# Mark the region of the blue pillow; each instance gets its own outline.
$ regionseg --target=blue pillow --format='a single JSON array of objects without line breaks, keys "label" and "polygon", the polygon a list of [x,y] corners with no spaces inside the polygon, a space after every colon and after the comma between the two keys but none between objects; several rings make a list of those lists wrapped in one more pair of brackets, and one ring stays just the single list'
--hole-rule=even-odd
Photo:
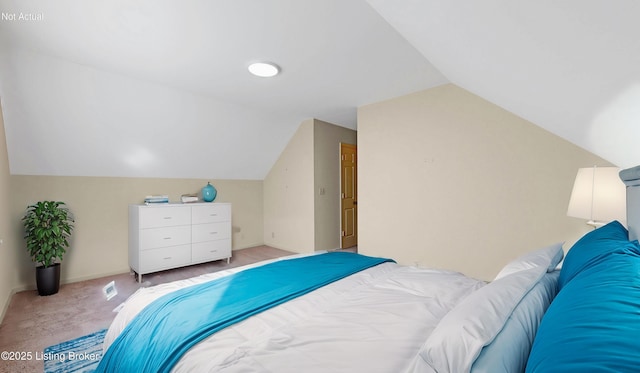
[{"label": "blue pillow", "polygon": [[589,232],[573,245],[566,255],[562,267],[559,279],[559,289],[561,289],[573,278],[580,272],[586,268],[596,263],[604,257],[613,252],[628,250],[626,243],[628,243],[628,231],[619,221],[614,221],[602,227]]},{"label": "blue pillow", "polygon": [[590,266],[575,276],[556,296],[543,318],[534,341],[526,369],[526,373],[571,372],[631,372],[635,373],[640,371],[640,345],[638,341],[640,334],[640,259],[637,242],[627,242],[624,246],[635,246],[634,250],[611,253],[594,265]]}]

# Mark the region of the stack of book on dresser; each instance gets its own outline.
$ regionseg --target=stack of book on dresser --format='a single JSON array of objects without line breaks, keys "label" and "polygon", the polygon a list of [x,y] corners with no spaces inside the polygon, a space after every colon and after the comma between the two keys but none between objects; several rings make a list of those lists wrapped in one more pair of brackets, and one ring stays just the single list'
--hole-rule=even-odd
[{"label": "stack of book on dresser", "polygon": [[147,204],[167,203],[169,202],[169,200],[168,195],[150,195],[145,197],[144,203]]},{"label": "stack of book on dresser", "polygon": [[184,203],[191,203],[198,202],[199,199],[197,194],[183,194],[181,197],[181,202]]}]

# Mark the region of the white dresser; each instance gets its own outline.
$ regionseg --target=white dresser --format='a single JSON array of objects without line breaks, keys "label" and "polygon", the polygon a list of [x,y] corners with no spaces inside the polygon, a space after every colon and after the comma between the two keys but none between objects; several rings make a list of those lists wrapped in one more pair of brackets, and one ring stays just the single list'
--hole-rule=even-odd
[{"label": "white dresser", "polygon": [[186,204],[129,205],[129,264],[132,270],[138,274],[138,280],[142,283],[142,275],[148,273],[226,258],[228,264],[231,256],[231,234],[232,228],[230,203],[194,203]]}]

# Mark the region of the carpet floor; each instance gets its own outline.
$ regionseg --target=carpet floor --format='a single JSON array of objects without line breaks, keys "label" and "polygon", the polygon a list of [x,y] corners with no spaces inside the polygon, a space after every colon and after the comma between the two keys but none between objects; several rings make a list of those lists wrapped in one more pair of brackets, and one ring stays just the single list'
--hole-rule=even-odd
[{"label": "carpet floor", "polygon": [[[0,359],[0,372],[32,372],[39,373],[44,371],[43,359],[35,359],[36,354],[42,355],[45,348],[108,328],[115,316],[114,309],[123,302],[141,286],[145,287],[253,263],[260,261],[292,254],[286,251],[264,246],[234,251],[230,265],[224,260],[144,275],[142,284],[137,283],[132,275],[128,273],[62,285],[58,293],[50,296],[39,296],[35,290],[20,292],[13,295],[10,304],[0,327],[0,351],[14,352],[14,359]],[[103,287],[112,281],[115,285],[118,294],[108,301],[103,293]]]}]

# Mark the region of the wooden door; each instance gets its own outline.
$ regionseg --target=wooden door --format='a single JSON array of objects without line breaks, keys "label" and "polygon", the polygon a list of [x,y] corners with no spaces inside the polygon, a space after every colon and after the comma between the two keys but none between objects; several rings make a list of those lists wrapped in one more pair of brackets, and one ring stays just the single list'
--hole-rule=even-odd
[{"label": "wooden door", "polygon": [[356,145],[345,144],[341,144],[340,152],[341,166],[341,176],[340,180],[341,184],[341,248],[349,248],[357,245],[357,153],[357,149]]}]

